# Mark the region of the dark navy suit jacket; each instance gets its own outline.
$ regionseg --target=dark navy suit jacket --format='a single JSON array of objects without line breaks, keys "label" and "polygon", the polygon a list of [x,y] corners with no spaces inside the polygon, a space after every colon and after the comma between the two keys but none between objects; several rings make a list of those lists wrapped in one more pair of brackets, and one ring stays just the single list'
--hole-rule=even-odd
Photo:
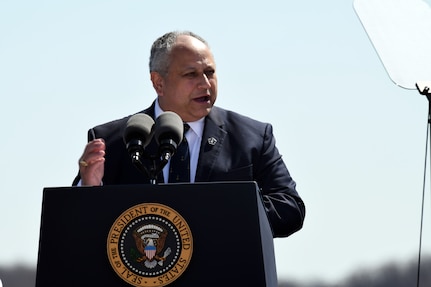
[{"label": "dark navy suit jacket", "polygon": [[[273,232],[273,237],[286,237],[302,228],[305,215],[305,206],[296,190],[296,184],[292,178],[276,146],[272,128],[270,124],[260,122],[231,111],[214,106],[209,114],[205,119],[205,123],[195,179],[196,182],[233,181],[254,181],[258,184]],[[124,129],[130,116],[100,125],[88,131],[89,140],[96,138],[103,138],[106,144],[105,169],[103,180],[103,185],[126,184],[138,184],[149,183],[149,178],[134,166],[124,144],[123,137]],[[147,114],[154,118],[154,102],[151,107],[141,112]],[[158,149],[154,139],[145,150]],[[74,186],[80,179],[79,174],[74,181]],[[163,182],[162,173],[160,173],[158,181]],[[216,139],[216,143],[212,142],[208,139]]]}]

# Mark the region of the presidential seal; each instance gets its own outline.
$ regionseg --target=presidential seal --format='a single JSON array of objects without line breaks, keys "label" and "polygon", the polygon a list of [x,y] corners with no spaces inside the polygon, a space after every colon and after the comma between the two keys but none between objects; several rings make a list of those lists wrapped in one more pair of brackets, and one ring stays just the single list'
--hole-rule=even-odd
[{"label": "presidential seal", "polygon": [[168,285],[180,277],[187,267],[191,259],[193,248],[193,241],[191,231],[183,217],[170,207],[156,203],[144,203],[129,208],[118,217],[110,229],[107,241],[107,254],[111,265],[115,272],[125,281],[134,286],[156,287]]}]

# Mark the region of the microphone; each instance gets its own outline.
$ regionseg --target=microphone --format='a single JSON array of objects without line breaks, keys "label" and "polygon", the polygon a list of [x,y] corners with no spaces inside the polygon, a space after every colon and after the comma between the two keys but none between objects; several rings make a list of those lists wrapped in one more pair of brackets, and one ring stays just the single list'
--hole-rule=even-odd
[{"label": "microphone", "polygon": [[160,151],[162,161],[165,163],[171,158],[176,151],[179,144],[182,140],[183,136],[183,128],[184,130],[183,122],[179,115],[171,111],[167,111],[159,115],[154,126],[154,136],[156,141],[159,146],[159,153]]},{"label": "microphone", "polygon": [[141,163],[141,158],[144,152],[144,148],[150,143],[153,133],[152,134],[152,129],[154,125],[154,121],[148,114],[139,113],[130,117],[127,122],[125,130],[123,135],[123,139],[126,146],[128,152],[132,158],[132,163]]}]

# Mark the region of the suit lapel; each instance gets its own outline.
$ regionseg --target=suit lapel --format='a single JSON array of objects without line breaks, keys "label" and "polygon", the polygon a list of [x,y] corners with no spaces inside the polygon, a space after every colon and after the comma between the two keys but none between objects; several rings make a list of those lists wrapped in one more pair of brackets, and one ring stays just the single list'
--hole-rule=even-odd
[{"label": "suit lapel", "polygon": [[224,123],[222,119],[221,110],[216,107],[213,107],[209,115],[205,119],[205,125],[201,145],[197,168],[195,182],[202,182],[209,181],[213,168],[222,149],[223,142],[227,134],[227,132],[223,129]]}]

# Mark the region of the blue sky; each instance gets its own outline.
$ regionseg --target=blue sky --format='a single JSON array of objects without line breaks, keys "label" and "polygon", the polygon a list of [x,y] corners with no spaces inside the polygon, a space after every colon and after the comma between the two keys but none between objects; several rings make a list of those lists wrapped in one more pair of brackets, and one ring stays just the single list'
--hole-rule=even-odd
[{"label": "blue sky", "polygon": [[[418,249],[420,216],[425,153],[428,101],[416,91],[400,88],[391,81],[354,10],[352,1],[216,1],[212,3],[197,1],[66,1],[2,0],[0,4],[0,96],[3,103],[0,107],[0,116],[3,134],[1,148],[0,215],[2,222],[0,241],[0,265],[21,263],[36,264],[43,187],[69,186],[77,171],[77,162],[86,142],[86,131],[92,126],[131,114],[150,105],[155,97],[149,78],[148,61],[150,46],[157,37],[171,30],[192,30],[208,40],[215,56],[219,81],[218,105],[273,124],[278,146],[307,206],[307,216],[303,230],[288,238],[275,240],[277,269],[280,278],[337,280],[360,268],[377,266],[388,261],[404,261],[416,258]],[[429,188],[427,186],[424,244],[425,252],[430,253],[431,232]]]}]

